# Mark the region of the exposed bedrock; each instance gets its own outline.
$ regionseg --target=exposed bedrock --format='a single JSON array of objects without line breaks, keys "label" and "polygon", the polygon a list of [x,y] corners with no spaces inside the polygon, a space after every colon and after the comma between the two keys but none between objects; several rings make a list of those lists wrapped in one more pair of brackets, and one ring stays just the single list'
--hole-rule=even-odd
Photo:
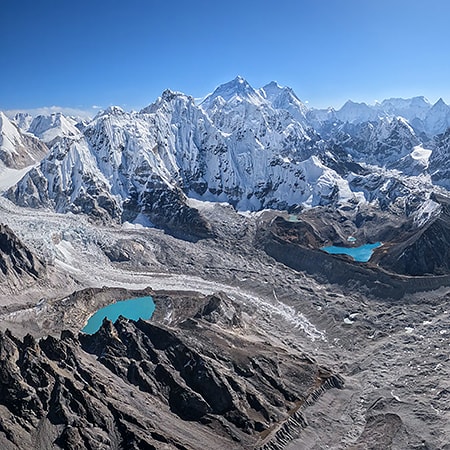
[{"label": "exposed bedrock", "polygon": [[106,319],[97,334],[87,335],[63,331],[60,338],[49,336],[38,341],[29,334],[21,341],[8,332],[0,333],[0,445],[7,449],[52,449],[117,448],[136,449],[267,448],[270,442],[278,442],[287,431],[294,439],[302,431],[301,412],[329,389],[343,387],[342,378],[319,365],[298,350],[263,339],[247,322],[245,310],[222,294],[197,297],[197,308],[188,307],[189,315],[183,320],[177,319],[169,325],[144,321],[132,322],[120,317],[114,325]]},{"label": "exposed bedrock", "polygon": [[28,284],[44,276],[45,272],[45,266],[18,238],[8,226],[0,224],[0,282],[8,286],[12,289]]}]

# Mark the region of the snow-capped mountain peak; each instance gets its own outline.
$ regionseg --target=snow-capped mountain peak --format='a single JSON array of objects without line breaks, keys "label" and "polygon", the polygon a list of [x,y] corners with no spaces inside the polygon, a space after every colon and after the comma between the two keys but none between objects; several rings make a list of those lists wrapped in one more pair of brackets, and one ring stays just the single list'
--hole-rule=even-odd
[{"label": "snow-capped mountain peak", "polygon": [[416,119],[424,119],[431,106],[430,102],[424,96],[418,96],[407,99],[399,98],[392,98],[383,100],[379,105],[379,108],[386,113],[393,116],[401,116],[405,118],[409,121]]},{"label": "snow-capped mountain peak", "polygon": [[0,112],[0,147],[1,151],[10,154],[17,153],[16,146],[20,143],[21,139],[20,133],[18,129],[10,120],[4,113]]},{"label": "snow-capped mountain peak", "polygon": [[364,102],[358,103],[348,100],[343,106],[343,107],[336,112],[336,117],[343,122],[357,123],[372,121],[379,119],[379,114],[377,110],[371,107]]},{"label": "snow-capped mountain peak", "polygon": [[445,132],[450,125],[450,107],[440,98],[428,111],[423,122],[425,130],[431,136],[439,134]]},{"label": "snow-capped mountain peak", "polygon": [[27,132],[33,120],[33,116],[27,113],[17,113],[14,117],[14,122],[22,131]]},{"label": "snow-capped mountain peak", "polygon": [[[256,91],[242,76],[220,86],[198,106],[192,96],[166,89],[155,102],[138,112],[126,112],[118,107],[110,107],[77,129],[70,120],[61,115],[54,115],[33,123],[35,133],[44,135],[50,131],[55,133],[50,153],[12,189],[8,191],[9,198],[21,205],[50,207],[60,211],[82,212],[105,220],[132,221],[142,214],[153,223],[176,230],[194,216],[200,235],[208,235],[208,228],[189,205],[187,196],[198,200],[227,202],[241,210],[259,210],[263,208],[292,209],[322,205],[380,201],[384,208],[401,206],[404,198],[412,192],[426,192],[415,188],[421,183],[403,187],[404,177],[426,174],[430,180],[438,158],[434,157],[435,148],[427,143],[405,117],[394,114],[395,108],[424,106],[425,98],[407,100],[389,99],[392,112],[383,111],[383,102],[374,106],[348,101],[340,111],[330,110],[321,115],[315,110],[308,110],[291,88],[272,82]],[[447,120],[445,102],[439,101],[428,111]],[[446,172],[441,170],[438,180],[441,185]],[[10,135],[21,132],[14,124]],[[447,145],[436,140],[435,147]],[[445,148],[441,153],[445,162]]]},{"label": "snow-capped mountain peak", "polygon": [[48,150],[45,144],[44,144],[34,137],[22,132],[4,113],[0,112],[0,163],[8,167],[15,168],[23,168],[35,162],[43,157]]},{"label": "snow-capped mountain peak", "polygon": [[258,91],[253,88],[243,77],[237,76],[236,78],[227,83],[223,84],[218,87],[204,99],[201,105],[205,110],[211,109],[217,99],[222,99],[227,103],[234,104],[246,101],[258,106],[266,102],[265,101]]},{"label": "snow-capped mountain peak", "polygon": [[308,109],[301,101],[290,87],[283,87],[273,80],[272,82],[259,89],[259,93],[270,103],[273,108],[282,110],[286,110],[290,112],[294,118],[302,123],[306,123],[306,116]]},{"label": "snow-capped mountain peak", "polygon": [[117,106],[110,106],[106,108],[106,109],[101,111],[96,115],[95,119],[102,116],[113,115],[123,115],[127,113],[121,107]]},{"label": "snow-capped mountain peak", "polygon": [[447,109],[448,107],[448,106],[441,97],[436,102],[432,107],[432,108]]},{"label": "snow-capped mountain peak", "polygon": [[43,141],[51,146],[55,141],[57,139],[63,137],[76,137],[80,135],[79,131],[76,127],[77,121],[60,113],[53,113],[49,115],[40,115],[34,118],[28,130],[29,133],[31,133]]}]

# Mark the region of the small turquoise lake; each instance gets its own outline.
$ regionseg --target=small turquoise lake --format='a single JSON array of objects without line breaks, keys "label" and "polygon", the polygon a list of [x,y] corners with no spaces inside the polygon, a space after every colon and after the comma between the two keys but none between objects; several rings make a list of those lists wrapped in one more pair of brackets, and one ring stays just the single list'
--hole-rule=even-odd
[{"label": "small turquoise lake", "polygon": [[355,261],[360,262],[365,262],[369,261],[372,255],[374,249],[379,247],[383,244],[381,242],[377,242],[373,244],[367,244],[357,247],[349,247],[351,248],[335,246],[322,247],[321,249],[330,254],[343,254],[351,256]]},{"label": "small turquoise lake", "polygon": [[93,334],[100,328],[105,317],[114,323],[118,319],[119,315],[132,320],[144,319],[145,320],[150,319],[155,309],[155,305],[151,296],[146,296],[148,297],[135,298],[117,302],[100,309],[89,318],[86,325],[81,331],[87,334]]}]

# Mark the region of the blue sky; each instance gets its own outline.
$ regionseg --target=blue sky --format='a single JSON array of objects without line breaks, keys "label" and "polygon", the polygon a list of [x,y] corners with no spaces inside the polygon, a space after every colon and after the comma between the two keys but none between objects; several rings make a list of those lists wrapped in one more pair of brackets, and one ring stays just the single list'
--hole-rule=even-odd
[{"label": "blue sky", "polygon": [[242,74],[255,88],[274,80],[292,87],[300,98],[315,107],[340,106],[348,99],[370,103],[392,96],[405,97],[424,95],[434,102],[440,97],[450,103],[450,59],[448,55],[450,40],[450,2],[446,0],[369,0],[279,0],[275,1],[139,0],[0,0],[0,110],[37,108],[53,106],[88,109],[95,105],[103,108],[113,104],[129,109],[140,108],[152,102],[168,87],[198,97],[204,96],[218,85]]}]

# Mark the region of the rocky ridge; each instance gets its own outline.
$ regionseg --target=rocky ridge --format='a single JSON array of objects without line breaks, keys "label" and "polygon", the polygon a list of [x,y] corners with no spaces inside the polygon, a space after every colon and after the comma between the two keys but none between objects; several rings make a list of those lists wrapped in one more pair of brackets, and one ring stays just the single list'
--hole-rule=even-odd
[{"label": "rocky ridge", "polygon": [[18,288],[22,288],[26,285],[34,282],[40,278],[45,278],[46,270],[44,263],[22,243],[8,226],[0,224],[0,281],[2,285],[13,291]]},{"label": "rocky ridge", "polygon": [[[0,439],[3,448],[14,449],[29,445],[36,449],[113,448],[164,448],[195,449],[199,442],[210,448],[263,448],[267,449],[280,448],[276,442],[286,439],[286,428],[294,439],[301,431],[301,409],[306,408],[329,389],[343,387],[343,380],[295,349],[266,343],[250,325],[242,308],[222,294],[200,298],[196,298],[192,316],[186,317],[186,311],[181,312],[182,318],[167,324],[139,321],[134,323],[120,318],[114,325],[107,320],[95,335],[76,335],[70,332],[63,332],[60,339],[49,337],[36,341],[30,334],[19,340],[8,332],[0,334],[1,408]],[[161,311],[168,307],[162,304],[168,300],[172,308],[183,308],[179,300],[157,295],[156,300]]]}]

